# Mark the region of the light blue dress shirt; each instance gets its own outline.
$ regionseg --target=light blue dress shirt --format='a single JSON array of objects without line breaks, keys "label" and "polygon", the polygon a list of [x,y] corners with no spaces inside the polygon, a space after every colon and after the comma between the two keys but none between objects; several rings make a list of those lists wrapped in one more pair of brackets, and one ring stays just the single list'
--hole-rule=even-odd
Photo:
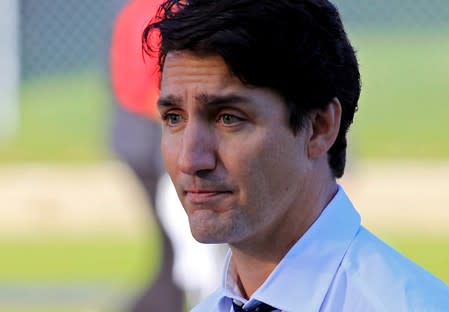
[{"label": "light blue dress shirt", "polygon": [[340,186],[338,192],[311,227],[295,244],[284,257],[264,283],[256,290],[249,300],[244,299],[240,294],[230,267],[232,254],[228,253],[223,276],[222,287],[208,297],[191,311],[196,312],[233,312],[232,299],[244,302],[244,308],[249,308],[260,302],[264,302],[282,311],[291,312],[310,312],[319,311],[323,312],[376,311],[382,312],[421,311],[449,311],[449,287],[419,266],[406,258],[377,238],[360,224],[360,216]]}]

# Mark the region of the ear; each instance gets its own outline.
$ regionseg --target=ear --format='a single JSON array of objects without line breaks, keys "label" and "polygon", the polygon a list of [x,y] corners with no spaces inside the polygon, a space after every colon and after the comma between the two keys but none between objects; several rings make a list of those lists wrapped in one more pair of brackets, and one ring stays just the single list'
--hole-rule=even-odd
[{"label": "ear", "polygon": [[314,159],[318,158],[327,153],[335,141],[340,129],[341,113],[342,109],[339,100],[335,96],[329,103],[325,109],[312,112],[310,115],[311,128],[312,132],[309,138],[308,153],[309,158]]}]

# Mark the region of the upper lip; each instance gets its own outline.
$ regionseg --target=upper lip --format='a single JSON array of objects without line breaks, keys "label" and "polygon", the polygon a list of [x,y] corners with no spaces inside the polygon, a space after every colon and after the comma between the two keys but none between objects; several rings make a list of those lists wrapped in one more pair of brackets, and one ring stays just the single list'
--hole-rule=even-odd
[{"label": "upper lip", "polygon": [[218,193],[231,192],[230,190],[220,189],[185,189],[184,192],[187,193]]}]

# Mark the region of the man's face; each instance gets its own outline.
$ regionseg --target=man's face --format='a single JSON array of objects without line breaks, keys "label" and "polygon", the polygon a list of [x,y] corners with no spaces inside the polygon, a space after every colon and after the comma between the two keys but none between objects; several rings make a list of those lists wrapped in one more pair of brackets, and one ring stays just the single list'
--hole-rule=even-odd
[{"label": "man's face", "polygon": [[237,78],[231,75],[221,56],[199,56],[187,51],[169,53],[166,58],[162,76],[159,109],[164,122],[161,148],[166,167],[174,183],[180,199],[188,215],[193,236],[200,242],[233,244],[249,242],[253,239],[267,239],[285,230],[285,226],[291,223],[305,194],[302,187],[311,173],[310,162],[307,157],[306,139],[303,131],[295,136],[289,127],[287,111],[282,99],[275,93],[267,89],[247,87]]}]

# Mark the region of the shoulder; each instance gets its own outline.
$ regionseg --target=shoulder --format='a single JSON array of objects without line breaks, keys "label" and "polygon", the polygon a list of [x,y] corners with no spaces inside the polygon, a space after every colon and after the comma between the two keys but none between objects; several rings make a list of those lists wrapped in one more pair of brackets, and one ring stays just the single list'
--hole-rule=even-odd
[{"label": "shoulder", "polygon": [[383,310],[400,310],[415,311],[419,310],[432,311],[444,311],[449,305],[449,290],[448,286],[420,266],[405,257],[364,228],[362,226],[346,254],[334,281],[338,289],[346,289],[346,294],[339,293],[355,303],[372,306],[374,311]]}]

